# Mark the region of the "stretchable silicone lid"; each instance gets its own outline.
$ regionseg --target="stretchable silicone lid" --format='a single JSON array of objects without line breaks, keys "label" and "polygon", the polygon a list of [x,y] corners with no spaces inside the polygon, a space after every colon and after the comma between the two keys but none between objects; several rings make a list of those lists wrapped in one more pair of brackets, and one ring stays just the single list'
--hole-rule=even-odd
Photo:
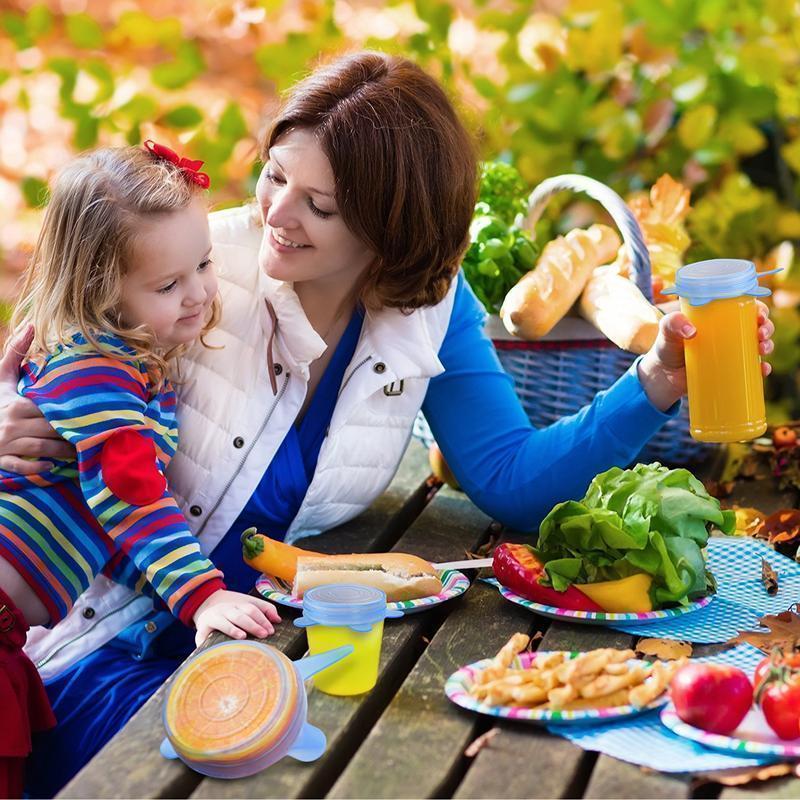
[{"label": "stretchable silicone lid", "polygon": [[277,649],[252,641],[221,643],[200,653],[185,665],[171,686],[164,708],[164,722],[168,738],[178,755],[187,761],[238,762],[256,759],[284,744],[288,735],[295,739],[305,716],[305,704],[298,702],[299,693],[304,691],[292,662]]},{"label": "stretchable silicone lid", "polygon": [[385,591],[373,587],[351,584],[330,584],[312,588],[305,592],[303,598],[303,615],[294,622],[299,627],[307,627],[311,625],[346,626],[359,630],[367,629],[388,617],[400,616],[401,612],[388,609]]},{"label": "stretchable silicone lid", "polygon": [[750,261],[738,259],[712,259],[685,265],[677,270],[675,286],[661,292],[666,295],[673,294],[686,299],[692,306],[702,306],[714,300],[748,296],[761,297],[771,295],[770,290],[757,284],[759,277],[776,273],[780,269],[775,269],[758,273],[754,264]]}]

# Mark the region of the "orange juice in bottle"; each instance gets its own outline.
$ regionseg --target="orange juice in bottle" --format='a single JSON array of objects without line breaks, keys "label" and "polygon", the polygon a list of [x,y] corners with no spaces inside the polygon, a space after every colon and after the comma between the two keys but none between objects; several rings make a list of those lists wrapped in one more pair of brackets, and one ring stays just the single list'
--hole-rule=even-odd
[{"label": "orange juice in bottle", "polygon": [[696,335],[685,342],[685,351],[691,436],[698,441],[719,443],[753,439],[764,433],[767,427],[763,387],[758,346],[756,297],[770,294],[769,290],[758,285],[758,274],[752,262],[735,259],[713,259],[684,266],[677,271],[675,287],[664,293],[679,295],[681,302],[681,310],[696,329]]}]

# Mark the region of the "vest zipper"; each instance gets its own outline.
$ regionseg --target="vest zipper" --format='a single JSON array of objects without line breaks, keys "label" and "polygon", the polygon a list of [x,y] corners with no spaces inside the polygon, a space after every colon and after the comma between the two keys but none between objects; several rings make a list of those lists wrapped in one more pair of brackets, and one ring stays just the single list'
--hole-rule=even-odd
[{"label": "vest zipper", "polygon": [[222,492],[195,536],[199,538],[212,516],[216,511],[236,478],[253,448],[265,429],[279,402],[284,394],[288,384],[290,373],[287,371],[281,388],[260,427],[246,450],[235,471],[225,486]]},{"label": "vest zipper", "polygon": [[102,617],[97,618],[92,625],[83,631],[77,636],[67,642],[63,643],[41,660],[35,663],[37,670],[45,665],[64,649],[74,643],[78,641],[89,633],[101,622],[106,620],[110,617],[128,607],[132,603],[141,599],[145,595],[137,594],[122,605]]},{"label": "vest zipper", "polygon": [[355,366],[340,388],[337,398],[338,399],[341,395],[353,376],[357,371],[358,369],[369,361],[373,359],[371,355],[365,358]]}]

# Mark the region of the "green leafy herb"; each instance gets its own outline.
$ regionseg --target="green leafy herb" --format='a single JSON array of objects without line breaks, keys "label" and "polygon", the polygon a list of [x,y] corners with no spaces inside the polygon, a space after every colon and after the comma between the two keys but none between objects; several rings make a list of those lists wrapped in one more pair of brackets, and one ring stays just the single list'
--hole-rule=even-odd
[{"label": "green leafy herb", "polygon": [[641,572],[652,575],[651,599],[655,608],[674,603],[684,605],[715,590],[713,577],[706,567],[703,551],[707,543],[710,527],[715,526],[729,535],[736,529],[735,512],[721,510],[719,502],[707,493],[702,483],[686,469],[669,469],[657,463],[640,464],[629,470],[614,468],[595,476],[582,501],[567,501],[556,506],[542,522],[536,555],[544,564],[548,579],[555,589],[562,591],[572,584],[616,580]]},{"label": "green leafy herb", "polygon": [[512,166],[503,162],[494,161],[482,163],[480,189],[470,229],[470,245],[462,264],[466,278],[482,303],[491,314],[498,311],[508,290],[514,286],[524,274],[534,267],[540,249],[532,236],[514,223],[517,215],[524,214],[527,208],[527,189],[517,170]]}]

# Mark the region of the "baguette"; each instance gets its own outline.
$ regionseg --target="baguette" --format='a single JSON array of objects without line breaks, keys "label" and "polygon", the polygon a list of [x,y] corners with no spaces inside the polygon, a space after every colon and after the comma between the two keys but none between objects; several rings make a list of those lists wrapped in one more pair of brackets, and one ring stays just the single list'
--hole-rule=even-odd
[{"label": "baguette", "polygon": [[442,590],[442,582],[429,562],[416,556],[397,553],[361,554],[322,556],[304,556],[297,559],[297,567],[293,587],[293,596],[300,597],[309,589],[323,584],[349,583],[370,586],[383,590],[389,602],[414,599],[439,594]]},{"label": "baguette", "polygon": [[581,315],[591,323],[620,348],[638,354],[646,353],[655,341],[662,313],[650,303],[632,281],[616,272],[612,266],[603,266],[595,269],[581,296],[579,307]]},{"label": "baguette", "polygon": [[513,335],[528,339],[537,339],[546,335],[565,315],[577,300],[595,268],[612,260],[622,244],[618,234],[608,226],[596,224],[587,230],[574,229],[564,237],[558,237],[546,245],[535,268],[524,276],[507,294],[500,312],[500,316],[507,330]]}]

